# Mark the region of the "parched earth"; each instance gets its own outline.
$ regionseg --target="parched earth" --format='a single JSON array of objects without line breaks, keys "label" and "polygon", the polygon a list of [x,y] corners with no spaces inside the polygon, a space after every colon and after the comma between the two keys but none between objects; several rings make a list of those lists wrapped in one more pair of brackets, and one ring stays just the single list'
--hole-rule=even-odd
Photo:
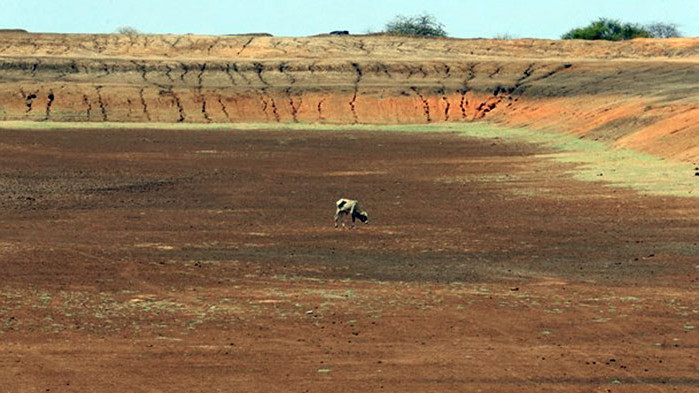
[{"label": "parched earth", "polygon": [[[34,131],[1,130],[0,141],[0,392],[128,391],[133,392],[243,391],[248,392],[400,391],[443,392],[699,392],[699,290],[699,199],[647,196],[630,189],[573,180],[576,164],[555,162],[542,147],[498,139],[471,139],[450,133],[409,133],[370,131],[56,130]],[[343,196],[360,198],[371,221],[352,230],[332,228],[333,202]]]}]

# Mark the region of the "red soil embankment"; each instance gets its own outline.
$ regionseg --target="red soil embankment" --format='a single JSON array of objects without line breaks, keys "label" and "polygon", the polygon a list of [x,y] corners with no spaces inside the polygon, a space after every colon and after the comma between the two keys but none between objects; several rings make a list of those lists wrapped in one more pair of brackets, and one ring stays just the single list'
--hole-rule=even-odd
[{"label": "red soil embankment", "polygon": [[427,39],[385,36],[288,38],[241,36],[230,37],[155,35],[67,35],[4,33],[0,38],[0,120],[159,122],[283,122],[346,123],[418,123],[486,121],[568,133],[677,160],[699,162],[699,39],[636,40],[625,42],[556,41],[525,39],[507,41],[489,40]]}]

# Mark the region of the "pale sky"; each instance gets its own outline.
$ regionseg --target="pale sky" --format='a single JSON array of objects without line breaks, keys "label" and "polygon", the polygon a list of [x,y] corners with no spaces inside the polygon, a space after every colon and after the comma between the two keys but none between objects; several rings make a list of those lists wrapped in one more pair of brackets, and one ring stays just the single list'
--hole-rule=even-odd
[{"label": "pale sky", "polygon": [[337,30],[347,30],[357,34],[381,30],[388,21],[398,14],[410,16],[423,13],[433,14],[450,36],[462,38],[490,37],[506,34],[515,38],[527,37],[556,39],[571,28],[584,26],[601,17],[642,24],[656,22],[675,23],[684,36],[693,37],[699,36],[699,0],[453,0],[421,1],[403,0],[128,0],[0,0],[0,28],[21,28],[34,32],[87,33],[111,33],[121,26],[129,26],[145,33],[165,33],[226,34],[266,32],[278,36],[306,36]]}]

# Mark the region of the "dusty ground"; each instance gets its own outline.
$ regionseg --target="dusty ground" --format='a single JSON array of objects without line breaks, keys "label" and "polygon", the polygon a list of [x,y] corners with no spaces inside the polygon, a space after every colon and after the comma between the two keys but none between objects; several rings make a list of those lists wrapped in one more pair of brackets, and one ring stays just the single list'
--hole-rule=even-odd
[{"label": "dusty ground", "polygon": [[[138,391],[287,391],[680,392],[698,392],[699,252],[699,198],[646,197],[631,190],[575,181],[569,173],[575,165],[555,163],[534,146],[491,140],[472,140],[452,134],[339,131],[4,131],[0,131],[0,385],[1,392]],[[359,197],[370,214],[370,224],[353,230],[335,230],[332,225],[333,203],[339,196]]]}]

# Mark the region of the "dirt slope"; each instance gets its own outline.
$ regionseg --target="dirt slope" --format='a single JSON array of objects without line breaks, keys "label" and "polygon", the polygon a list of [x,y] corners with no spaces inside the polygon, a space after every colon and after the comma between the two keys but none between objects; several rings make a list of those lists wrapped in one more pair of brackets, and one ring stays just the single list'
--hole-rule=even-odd
[{"label": "dirt slope", "polygon": [[219,37],[186,35],[61,35],[8,32],[0,35],[0,120],[167,122],[280,122],[377,123],[464,122],[485,120],[504,124],[571,133],[672,159],[699,162],[699,39],[637,40],[626,42],[587,42],[522,39],[509,41],[487,40],[428,39],[378,36],[286,38],[246,36]]}]

